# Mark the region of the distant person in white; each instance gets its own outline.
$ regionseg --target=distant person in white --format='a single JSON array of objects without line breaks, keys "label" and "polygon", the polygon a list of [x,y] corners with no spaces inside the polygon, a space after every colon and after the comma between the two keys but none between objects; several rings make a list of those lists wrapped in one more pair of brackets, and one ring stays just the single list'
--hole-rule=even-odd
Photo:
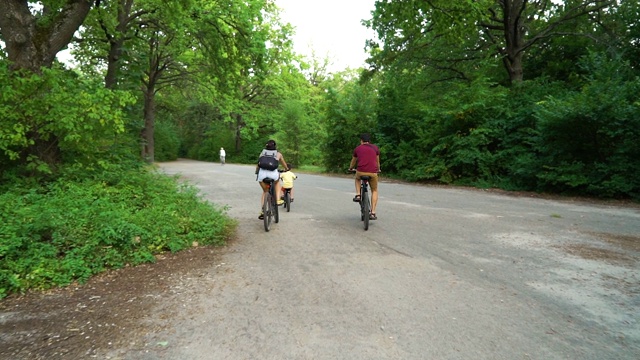
[{"label": "distant person in white", "polygon": [[223,147],[221,147],[220,150],[219,154],[220,158],[221,165],[224,165],[225,163],[226,152],[225,151]]}]

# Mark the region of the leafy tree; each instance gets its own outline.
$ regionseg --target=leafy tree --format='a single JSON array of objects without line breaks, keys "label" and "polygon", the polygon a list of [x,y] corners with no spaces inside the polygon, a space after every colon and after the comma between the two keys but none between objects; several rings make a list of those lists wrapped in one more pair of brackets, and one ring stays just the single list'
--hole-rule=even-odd
[{"label": "leafy tree", "polygon": [[519,0],[496,1],[492,0],[453,2],[445,0],[425,1],[411,0],[377,2],[373,18],[365,23],[376,31],[383,47],[373,41],[368,42],[373,56],[370,62],[377,67],[383,66],[395,61],[422,61],[424,66],[438,69],[447,73],[449,77],[468,79],[469,63],[490,56],[501,61],[511,83],[522,81],[524,73],[524,55],[533,47],[548,38],[563,35],[581,35],[562,31],[564,25],[591,14],[595,14],[614,3],[608,0],[581,0],[565,1],[559,4],[550,0],[539,0],[535,1]]},{"label": "leafy tree", "polygon": [[80,53],[87,59],[92,52],[108,64],[105,80],[107,87],[114,83],[118,68],[125,67],[129,70],[129,83],[133,84],[131,75],[139,74],[137,81],[141,81],[142,97],[144,104],[144,124],[141,130],[142,144],[142,157],[152,162],[154,158],[154,130],[156,107],[156,93],[171,88],[203,87],[213,89],[215,94],[225,100],[215,102],[222,113],[229,113],[236,122],[242,124],[243,109],[234,104],[232,93],[245,90],[238,84],[238,79],[258,76],[262,70],[267,36],[262,17],[274,6],[265,0],[239,1],[223,4],[197,0],[186,0],[178,2],[162,2],[151,0],[124,0],[113,3],[111,8],[95,15],[84,34],[84,39],[79,45],[85,49]]},{"label": "leafy tree", "polygon": [[[235,152],[240,152],[243,141],[248,141],[265,136],[272,137],[276,133],[275,122],[279,117],[283,100],[289,96],[295,76],[296,69],[288,64],[295,58],[290,38],[293,28],[288,24],[282,24],[279,14],[279,9],[273,4],[269,4],[266,8],[264,21],[256,25],[257,30],[255,34],[261,42],[260,46],[263,51],[255,54],[255,59],[248,58],[249,64],[253,64],[248,71],[240,72],[241,77],[235,77],[235,91],[231,92],[233,98],[228,98],[228,103],[236,105],[231,112],[231,117],[236,134]],[[254,161],[255,154],[249,156]],[[259,141],[262,145],[265,141]]]},{"label": "leafy tree", "polygon": [[[253,162],[257,154],[268,138],[276,138],[281,146],[289,143],[289,139],[277,139],[283,135],[280,131],[283,118],[283,110],[288,100],[306,102],[308,84],[295,64],[297,57],[293,52],[290,39],[291,25],[281,24],[277,8],[270,2],[263,12],[264,17],[254,24],[253,40],[255,52],[245,51],[242,62],[245,65],[220,77],[206,77],[216,88],[202,87],[209,96],[199,96],[193,103],[194,109],[213,109],[214,115],[209,117],[209,123],[204,119],[194,125],[202,130],[188,131],[199,138],[195,143],[191,141],[189,154],[199,154],[201,146],[216,151],[209,156],[218,156],[214,143],[220,146],[228,141],[229,129],[235,142],[226,149],[232,150],[236,161]],[[187,127],[191,127],[188,123],[184,123]]]},{"label": "leafy tree", "polygon": [[364,132],[373,134],[373,141],[379,141],[376,137],[377,131],[376,118],[377,100],[375,82],[371,82],[362,84],[348,73],[334,75],[333,79],[326,81],[327,92],[325,102],[325,113],[327,124],[327,140],[324,152],[324,163],[327,170],[334,171],[344,171],[351,159],[353,149],[358,143],[359,135]]},{"label": "leafy tree", "polygon": [[76,46],[72,52],[80,62],[82,70],[88,73],[94,73],[106,66],[106,71],[103,75],[106,88],[114,88],[120,79],[119,73],[121,67],[128,67],[129,72],[128,77],[132,77],[131,71],[135,70],[129,65],[134,55],[129,50],[133,48],[133,43],[142,40],[136,35],[152,19],[151,15],[160,7],[164,6],[165,2],[158,2],[139,0],[113,0],[89,14],[80,33],[80,37],[76,41]]},{"label": "leafy tree", "polygon": [[[117,154],[115,150],[121,143],[126,121],[126,114],[124,109],[134,101],[130,93],[106,89],[92,79],[82,78],[70,72],[57,69],[42,68],[39,75],[22,77],[15,71],[9,71],[7,64],[0,64],[0,82],[2,86],[2,99],[0,103],[0,149],[3,153],[1,164],[4,169],[10,168],[15,162],[27,166],[30,174],[43,173],[50,173],[64,160],[85,163],[96,161],[107,154]],[[42,146],[56,146],[57,151],[53,152],[47,147]],[[41,137],[45,141],[36,141],[36,136]]]},{"label": "leafy tree", "polygon": [[[78,0],[58,1],[42,1],[36,6],[32,6],[28,0],[1,0],[0,5],[4,12],[0,19],[0,39],[4,41],[7,58],[10,64],[9,69],[13,71],[11,85],[23,78],[28,82],[38,82],[38,79],[26,79],[41,73],[43,68],[51,68],[59,51],[65,48],[90,11],[93,1]],[[64,127],[47,117],[33,118],[26,113],[23,118],[13,119],[15,129],[20,129],[11,135],[24,145],[18,152],[22,161],[26,163],[37,162],[43,164],[39,169],[46,170],[60,161],[61,156],[58,133],[52,129]],[[33,89],[45,96],[48,88]]]},{"label": "leafy tree", "polygon": [[615,56],[619,55],[629,62],[630,66],[635,69],[640,69],[640,27],[637,20],[640,18],[640,2],[631,0],[620,0],[608,10],[607,16],[600,16],[593,19],[601,26],[597,29],[601,30],[598,36],[606,39],[599,48],[599,51],[606,52]]}]

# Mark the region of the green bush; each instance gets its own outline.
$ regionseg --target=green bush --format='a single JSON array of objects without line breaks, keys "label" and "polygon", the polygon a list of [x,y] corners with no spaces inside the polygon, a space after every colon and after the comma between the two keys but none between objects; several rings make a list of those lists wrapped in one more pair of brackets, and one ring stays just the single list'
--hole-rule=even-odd
[{"label": "green bush", "polygon": [[29,74],[10,71],[7,62],[0,62],[0,124],[0,170],[10,169],[16,162],[28,164],[28,170],[33,170],[37,173],[53,173],[52,164],[57,166],[58,160],[67,161],[78,158],[95,160],[121,146],[121,138],[124,134],[127,121],[126,109],[136,101],[130,92],[106,89],[100,80],[79,77],[75,72],[43,68],[40,74]]},{"label": "green bush", "polygon": [[170,161],[175,160],[178,158],[180,146],[180,140],[178,136],[179,130],[177,126],[172,122],[168,120],[157,120],[154,133],[155,154],[154,152],[155,161]]},{"label": "green bush", "polygon": [[[67,169],[64,176],[50,183],[35,186],[31,183],[18,183],[5,187],[5,192],[0,197],[0,291],[0,298],[14,292],[68,285],[75,281],[84,282],[91,276],[104,270],[155,261],[154,255],[166,251],[179,251],[195,245],[223,244],[235,224],[225,213],[226,209],[214,206],[203,200],[194,187],[157,173],[138,169],[124,169],[114,165],[106,170]],[[81,171],[89,175],[83,178],[77,173]]]},{"label": "green bush", "polygon": [[536,108],[539,134],[538,149],[545,164],[538,176],[541,188],[558,192],[575,193],[603,197],[640,198],[640,129],[640,103],[637,95],[640,91],[640,81],[628,64],[618,59],[611,59],[599,54],[594,54],[583,59],[580,65],[587,73],[584,86],[578,91],[567,92],[559,96],[549,97]]}]

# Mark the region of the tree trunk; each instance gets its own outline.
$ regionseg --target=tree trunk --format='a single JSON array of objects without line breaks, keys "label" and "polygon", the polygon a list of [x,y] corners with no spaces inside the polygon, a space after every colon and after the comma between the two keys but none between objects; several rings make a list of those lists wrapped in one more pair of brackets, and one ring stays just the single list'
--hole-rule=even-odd
[{"label": "tree trunk", "polygon": [[508,73],[511,83],[517,83],[523,80],[523,60],[525,52],[539,40],[555,35],[555,31],[560,25],[597,12],[615,2],[608,0],[595,0],[576,2],[570,5],[566,4],[562,12],[556,13],[556,19],[547,23],[545,27],[538,29],[536,33],[531,33],[532,23],[540,17],[544,16],[547,9],[552,1],[506,0],[497,2],[502,11],[502,19],[493,11],[493,23],[484,26],[488,32],[498,29],[504,33],[504,47],[499,51],[503,57],[503,62]]},{"label": "tree trunk", "polygon": [[56,57],[57,53],[66,47],[88,14],[91,7],[92,1],[83,0],[67,1],[65,6],[59,9],[51,9],[45,6],[40,14],[36,15],[32,14],[29,8],[29,0],[0,0],[0,7],[3,13],[0,17],[0,26],[9,60],[12,64],[12,70],[25,69],[38,73],[41,67],[51,67]]},{"label": "tree trunk", "polygon": [[33,131],[26,135],[29,139],[33,140],[33,144],[23,150],[20,155],[20,161],[25,164],[31,162],[28,156],[35,156],[38,160],[43,162],[48,165],[50,170],[53,171],[60,162],[62,158],[62,154],[59,147],[58,141],[58,137],[52,134],[45,138],[44,139],[38,131]]},{"label": "tree trunk", "polygon": [[513,55],[508,55],[503,58],[503,61],[509,75],[510,81],[512,84],[520,82],[523,80],[523,52],[519,52]]},{"label": "tree trunk", "polygon": [[149,163],[153,163],[155,161],[154,156],[154,139],[155,117],[155,91],[152,85],[148,85],[144,92],[144,127],[141,133],[142,147],[141,158]]},{"label": "tree trunk", "polygon": [[105,76],[105,87],[109,89],[115,88],[117,84],[117,76],[119,68],[118,62],[122,52],[122,48],[124,41],[120,39],[116,41],[110,42],[110,47],[107,62],[107,72]]},{"label": "tree trunk", "polygon": [[521,0],[503,1],[503,5],[505,40],[505,47],[504,51],[505,55],[503,59],[505,67],[509,75],[511,83],[521,82],[523,78],[523,65],[522,61],[524,48],[523,48],[526,31],[523,25],[524,19],[523,12],[528,2]]},{"label": "tree trunk", "polygon": [[151,56],[149,58],[149,66],[146,79],[143,79],[144,86],[142,88],[144,99],[144,127],[141,133],[142,149],[141,156],[144,161],[151,163],[155,161],[154,157],[155,148],[154,144],[155,116],[156,109],[155,104],[156,85],[161,78],[165,67],[160,65],[160,54],[157,50],[159,41],[157,32],[148,41]]},{"label": "tree trunk", "polygon": [[119,62],[122,54],[125,41],[128,40],[126,34],[128,29],[136,18],[142,14],[147,12],[140,12],[136,15],[132,16],[131,12],[134,0],[120,0],[117,9],[117,23],[114,34],[109,34],[106,29],[106,26],[103,26],[110,47],[107,62],[107,72],[105,76],[105,87],[111,89],[117,87],[118,77],[118,73],[120,66]]},{"label": "tree trunk", "polygon": [[236,153],[240,153],[242,145],[241,132],[242,129],[245,125],[241,114],[235,114],[236,123],[235,128],[235,149]]}]

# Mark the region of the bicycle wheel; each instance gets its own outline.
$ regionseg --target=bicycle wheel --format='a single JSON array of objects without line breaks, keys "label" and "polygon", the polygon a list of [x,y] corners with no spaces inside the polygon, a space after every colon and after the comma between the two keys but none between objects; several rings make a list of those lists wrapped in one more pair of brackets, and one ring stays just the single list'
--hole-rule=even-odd
[{"label": "bicycle wheel", "polygon": [[279,207],[277,203],[277,199],[278,200],[274,194],[272,197],[272,206],[275,223],[278,223],[279,221]]},{"label": "bicycle wheel", "polygon": [[367,191],[363,191],[363,193],[361,197],[362,204],[362,215],[364,223],[364,231],[368,230],[370,217],[370,207],[369,196]]},{"label": "bicycle wheel", "polygon": [[285,197],[284,199],[285,201],[284,205],[289,213],[291,209],[291,201],[290,192],[286,191],[288,192],[285,192]]},{"label": "bicycle wheel", "polygon": [[361,221],[364,221],[364,216],[365,212],[363,199],[364,194],[363,196],[364,191],[363,191],[361,187],[360,196],[360,202],[359,202],[361,214]]},{"label": "bicycle wheel", "polygon": [[269,231],[270,229],[272,217],[272,200],[271,195],[270,193],[266,193],[264,198],[263,207],[263,215],[264,215],[263,219],[265,231]]}]

